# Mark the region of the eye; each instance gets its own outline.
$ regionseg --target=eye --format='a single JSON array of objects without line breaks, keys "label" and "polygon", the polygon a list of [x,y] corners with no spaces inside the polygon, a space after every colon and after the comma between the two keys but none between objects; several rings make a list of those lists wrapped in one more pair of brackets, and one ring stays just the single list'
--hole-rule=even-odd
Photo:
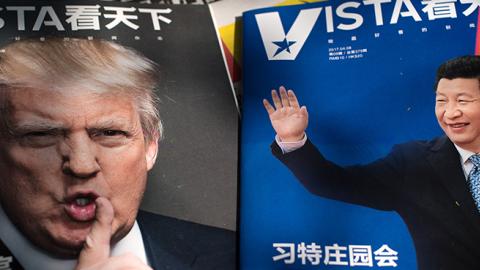
[{"label": "eye", "polygon": [[127,143],[129,138],[130,137],[128,132],[123,130],[109,129],[97,129],[99,130],[94,130],[91,134],[91,138],[101,145],[108,147],[114,147],[123,145]]},{"label": "eye", "polygon": [[115,136],[126,136],[126,132],[119,130],[103,130],[101,133],[101,135],[106,136],[110,136],[108,137]]},{"label": "eye", "polygon": [[57,134],[47,131],[31,131],[23,134],[19,137],[19,142],[23,145],[36,148],[45,147],[50,146],[56,143],[58,138]]},{"label": "eye", "polygon": [[32,131],[34,132],[29,132],[23,135],[26,137],[41,137],[53,135],[51,133],[43,131]]},{"label": "eye", "polygon": [[54,137],[59,134],[57,131],[53,130],[28,130],[30,131],[26,131],[22,134],[21,135],[22,138],[39,138]]},{"label": "eye", "polygon": [[436,101],[436,103],[446,103],[447,102],[446,99],[442,98],[437,98]]},{"label": "eye", "polygon": [[124,130],[108,129],[96,129],[91,131],[90,130],[91,137],[102,138],[119,137],[123,137],[127,136],[127,132],[123,131]]}]

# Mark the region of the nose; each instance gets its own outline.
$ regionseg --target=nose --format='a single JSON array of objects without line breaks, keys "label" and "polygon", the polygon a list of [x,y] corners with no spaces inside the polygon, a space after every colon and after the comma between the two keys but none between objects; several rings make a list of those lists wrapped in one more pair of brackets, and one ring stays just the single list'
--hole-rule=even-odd
[{"label": "nose", "polygon": [[445,112],[444,114],[446,118],[453,119],[458,117],[461,116],[462,112],[454,102],[450,102],[446,104],[445,108]]},{"label": "nose", "polygon": [[100,166],[97,157],[96,145],[91,140],[88,134],[74,134],[65,139],[60,148],[62,156],[62,170],[64,174],[80,179],[89,179],[96,176],[100,170]]}]

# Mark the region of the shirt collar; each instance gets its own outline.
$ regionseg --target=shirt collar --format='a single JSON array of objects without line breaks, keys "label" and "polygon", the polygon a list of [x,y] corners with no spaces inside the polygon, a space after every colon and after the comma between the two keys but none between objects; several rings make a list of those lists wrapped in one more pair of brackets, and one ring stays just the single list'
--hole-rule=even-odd
[{"label": "shirt collar", "polygon": [[[17,228],[13,225],[1,206],[0,207],[0,238],[9,249],[15,257],[25,269],[40,269],[59,270],[72,269],[76,266],[77,260],[72,260],[60,259],[53,257],[42,250],[35,246],[20,233]],[[111,256],[117,256],[129,252],[137,256],[142,262],[147,263],[146,255],[143,241],[140,229],[136,221],[128,234],[115,245],[112,247]]]},{"label": "shirt collar", "polygon": [[468,160],[471,156],[477,154],[473,152],[462,148],[455,144],[454,145],[455,147],[459,153],[461,158],[462,164],[468,163],[466,162],[470,160]]}]

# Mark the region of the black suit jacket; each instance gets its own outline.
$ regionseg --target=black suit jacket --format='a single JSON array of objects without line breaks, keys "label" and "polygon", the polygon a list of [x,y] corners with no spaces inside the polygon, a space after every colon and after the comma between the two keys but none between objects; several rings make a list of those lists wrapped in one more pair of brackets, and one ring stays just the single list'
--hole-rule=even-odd
[{"label": "black suit jacket", "polygon": [[139,211],[137,219],[142,235],[148,260],[154,270],[168,270],[197,269],[207,270],[212,269],[224,270],[235,269],[235,256],[236,254],[235,233],[231,231],[193,223],[142,211]]},{"label": "black suit jacket", "polygon": [[308,190],[317,195],[350,203],[358,204],[382,210],[392,210],[398,212],[405,222],[414,241],[419,269],[480,269],[480,216],[467,185],[459,154],[450,140],[446,136],[429,141],[417,141],[395,146],[389,155],[370,164],[357,166],[341,167],[325,159],[308,139],[305,146],[284,155],[276,143],[272,144],[272,153],[287,166]]}]

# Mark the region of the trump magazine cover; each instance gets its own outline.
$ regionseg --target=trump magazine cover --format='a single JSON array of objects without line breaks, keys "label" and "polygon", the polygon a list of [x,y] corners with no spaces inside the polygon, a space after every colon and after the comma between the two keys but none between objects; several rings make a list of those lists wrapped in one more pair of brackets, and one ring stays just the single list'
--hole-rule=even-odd
[{"label": "trump magazine cover", "polygon": [[155,269],[235,269],[238,113],[208,5],[171,5],[91,1],[2,1],[0,8],[0,109],[1,113],[0,152],[0,269],[92,269],[96,267],[128,267],[139,269],[149,266]]}]

